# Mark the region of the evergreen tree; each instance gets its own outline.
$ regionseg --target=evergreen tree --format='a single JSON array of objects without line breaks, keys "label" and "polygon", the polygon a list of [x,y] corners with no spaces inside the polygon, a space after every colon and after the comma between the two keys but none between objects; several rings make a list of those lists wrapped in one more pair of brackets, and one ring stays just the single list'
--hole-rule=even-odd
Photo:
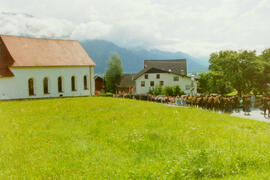
[{"label": "evergreen tree", "polygon": [[121,78],[123,71],[122,62],[120,56],[116,53],[114,52],[110,57],[110,58],[107,63],[107,65],[110,67],[106,70],[105,75],[105,87],[107,92],[110,92],[115,93],[119,84],[121,80]]}]

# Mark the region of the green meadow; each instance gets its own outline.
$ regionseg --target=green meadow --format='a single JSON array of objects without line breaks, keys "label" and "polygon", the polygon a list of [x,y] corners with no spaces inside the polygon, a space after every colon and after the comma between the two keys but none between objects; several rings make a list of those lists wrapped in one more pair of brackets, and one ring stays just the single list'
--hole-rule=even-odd
[{"label": "green meadow", "polygon": [[6,101],[0,102],[0,179],[221,179],[268,179],[270,175],[270,124],[234,117],[224,114],[218,114],[193,108],[184,108],[172,107],[149,102],[122,99],[91,97],[71,98],[19,101]]}]

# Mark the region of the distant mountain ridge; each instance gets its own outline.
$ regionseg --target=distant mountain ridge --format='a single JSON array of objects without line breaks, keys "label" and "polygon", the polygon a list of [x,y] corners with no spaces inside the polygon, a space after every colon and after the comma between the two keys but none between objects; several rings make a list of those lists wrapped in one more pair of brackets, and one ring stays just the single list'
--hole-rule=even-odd
[{"label": "distant mountain ridge", "polygon": [[159,49],[148,50],[142,49],[138,50],[134,49],[129,49],[120,47],[113,43],[108,41],[95,39],[97,40],[91,40],[81,41],[82,45],[91,58],[95,61],[97,65],[94,72],[102,75],[107,68],[107,62],[112,52],[117,52],[120,56],[122,60],[124,71],[126,73],[136,73],[143,69],[143,64],[144,60],[149,59],[161,60],[174,59],[187,59],[188,68],[188,72],[198,72],[207,71],[207,63],[202,62],[206,60],[200,60],[182,52],[176,52],[176,53],[158,50]]}]

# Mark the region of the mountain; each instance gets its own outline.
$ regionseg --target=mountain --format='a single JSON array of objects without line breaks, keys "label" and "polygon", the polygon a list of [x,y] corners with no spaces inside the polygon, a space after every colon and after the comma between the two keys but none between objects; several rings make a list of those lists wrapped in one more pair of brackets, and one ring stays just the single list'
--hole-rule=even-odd
[{"label": "mountain", "polygon": [[102,75],[107,68],[107,62],[112,52],[117,52],[120,56],[122,60],[124,71],[126,73],[134,73],[138,72],[143,68],[143,64],[145,59],[180,59],[184,58],[187,59],[188,72],[198,72],[207,71],[208,64],[205,61],[205,59],[201,59],[195,58],[189,55],[182,52],[176,52],[176,53],[158,50],[158,49],[149,50],[141,49],[129,49],[120,47],[115,44],[111,42],[95,39],[97,40],[91,40],[81,41],[82,45],[91,58],[95,61],[97,65],[94,72]]}]

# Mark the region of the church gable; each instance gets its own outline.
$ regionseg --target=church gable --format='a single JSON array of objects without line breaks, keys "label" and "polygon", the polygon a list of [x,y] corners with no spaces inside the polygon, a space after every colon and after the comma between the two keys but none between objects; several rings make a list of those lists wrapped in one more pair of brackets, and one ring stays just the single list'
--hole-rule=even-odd
[{"label": "church gable", "polygon": [[0,78],[3,77],[12,77],[13,75],[13,74],[9,69],[9,65],[13,63],[12,62],[10,55],[9,55],[7,50],[3,42],[0,37]]}]

